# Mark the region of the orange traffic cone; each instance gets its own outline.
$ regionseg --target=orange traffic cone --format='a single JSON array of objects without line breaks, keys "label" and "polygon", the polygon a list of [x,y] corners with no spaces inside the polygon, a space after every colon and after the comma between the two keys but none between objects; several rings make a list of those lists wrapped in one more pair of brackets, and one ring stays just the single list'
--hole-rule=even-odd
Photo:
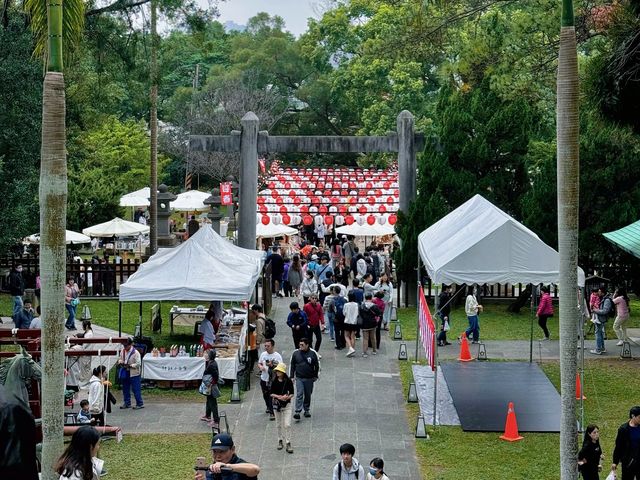
[{"label": "orange traffic cone", "polygon": [[508,406],[508,410],[506,422],[505,427],[505,431],[503,435],[498,438],[512,442],[524,439],[519,435],[516,417],[513,402],[509,402]]},{"label": "orange traffic cone", "polygon": [[581,400],[586,400],[586,396],[583,394],[581,386],[580,374],[578,372],[576,375],[576,399],[578,400],[583,399]]},{"label": "orange traffic cone", "polygon": [[466,335],[467,334],[463,332],[460,337],[461,341],[460,354],[458,360],[464,362],[468,362],[473,360],[470,353],[468,341]]}]

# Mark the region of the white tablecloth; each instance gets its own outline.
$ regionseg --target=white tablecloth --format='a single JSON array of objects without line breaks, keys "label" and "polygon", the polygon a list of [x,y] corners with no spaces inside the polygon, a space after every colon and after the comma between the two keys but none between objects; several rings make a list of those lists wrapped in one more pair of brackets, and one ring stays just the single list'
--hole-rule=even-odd
[{"label": "white tablecloth", "polygon": [[[177,380],[201,380],[205,369],[205,357],[153,357],[147,354],[143,360],[143,368],[142,375],[143,379],[172,381]],[[220,378],[236,380],[239,366],[238,356],[236,355],[231,358],[217,358],[216,361],[218,365]]]}]

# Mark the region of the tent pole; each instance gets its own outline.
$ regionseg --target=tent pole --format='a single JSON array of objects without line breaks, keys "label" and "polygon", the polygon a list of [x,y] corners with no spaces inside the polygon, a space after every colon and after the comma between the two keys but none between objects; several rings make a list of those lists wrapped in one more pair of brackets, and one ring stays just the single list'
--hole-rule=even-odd
[{"label": "tent pole", "polygon": [[531,290],[530,317],[531,317],[530,324],[530,358],[529,360],[532,364],[533,340],[534,320],[536,304],[536,295],[534,290],[534,286],[532,283],[530,284]]},{"label": "tent pole", "polygon": [[122,335],[122,302],[119,301],[118,308],[118,321],[119,331],[118,329],[119,337],[123,336]]},{"label": "tent pole", "polygon": [[[580,376],[581,393],[584,393],[584,354],[585,350],[584,337],[584,311],[586,291],[584,287],[578,289],[579,309],[580,313],[579,330],[581,346],[580,364],[580,368],[579,372]],[[584,431],[584,395],[580,395],[580,407],[581,415],[580,432]]]},{"label": "tent pole", "polygon": [[139,304],[139,325],[140,331],[139,329],[140,337],[142,337],[142,324],[143,308],[142,301],[140,301]]},{"label": "tent pole", "polygon": [[[432,348],[434,348],[434,359],[432,367],[432,371],[434,372],[434,381],[433,414],[433,426],[436,427],[437,400],[437,387],[438,381],[437,377],[438,355],[438,345],[436,333],[438,330],[436,327],[436,319],[434,319],[434,328],[433,343]],[[438,293],[438,286],[439,285],[435,284],[434,299],[434,315],[438,315],[439,300]]]}]

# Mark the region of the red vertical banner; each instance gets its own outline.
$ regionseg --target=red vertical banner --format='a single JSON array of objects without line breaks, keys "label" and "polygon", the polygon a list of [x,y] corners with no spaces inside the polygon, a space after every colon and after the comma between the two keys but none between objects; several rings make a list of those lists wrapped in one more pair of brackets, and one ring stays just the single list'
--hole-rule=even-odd
[{"label": "red vertical banner", "polygon": [[260,170],[263,174],[266,173],[266,162],[264,158],[260,158],[258,159]]},{"label": "red vertical banner", "polygon": [[232,205],[233,201],[232,194],[232,186],[231,182],[224,182],[220,184],[220,189],[221,205]]}]

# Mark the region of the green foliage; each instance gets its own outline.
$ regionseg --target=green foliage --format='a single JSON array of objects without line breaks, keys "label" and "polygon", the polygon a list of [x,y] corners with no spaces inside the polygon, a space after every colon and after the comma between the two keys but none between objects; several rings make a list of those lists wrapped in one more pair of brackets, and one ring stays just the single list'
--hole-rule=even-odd
[{"label": "green foliage", "polygon": [[0,27],[0,44],[9,47],[0,49],[0,140],[0,187],[3,197],[0,207],[0,216],[2,223],[0,230],[0,252],[5,252],[19,239],[39,230],[39,218],[37,204],[39,170],[42,97],[42,65],[31,56],[33,45],[32,36],[25,26],[24,18],[13,10],[7,28]]},{"label": "green foliage", "polygon": [[[100,127],[78,134],[69,150],[70,167],[69,176],[69,195],[68,226],[79,229],[89,225],[108,220],[120,212],[118,204],[120,196],[127,192],[139,189],[148,184],[149,174],[149,138],[145,123],[129,120],[122,122],[114,117],[108,117]],[[159,157],[159,173],[166,160]]]}]

